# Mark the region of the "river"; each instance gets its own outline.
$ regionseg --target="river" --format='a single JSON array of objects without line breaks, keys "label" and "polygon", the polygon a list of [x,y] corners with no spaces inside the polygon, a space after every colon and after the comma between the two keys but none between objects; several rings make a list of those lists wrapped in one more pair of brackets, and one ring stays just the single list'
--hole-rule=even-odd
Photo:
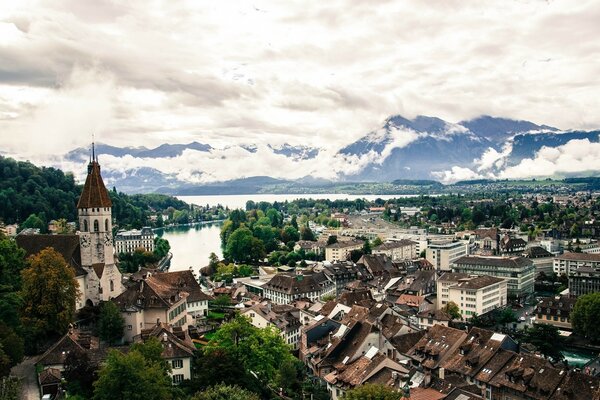
[{"label": "river", "polygon": [[[218,256],[223,257],[220,245],[220,228],[223,223],[217,223],[201,223],[184,226],[171,227],[155,230],[157,236],[167,239],[170,243],[173,256],[171,263],[170,271],[178,271],[187,269],[191,266],[195,272],[208,264],[208,257],[212,251]],[[221,205],[230,209],[241,208],[245,209],[246,202],[250,200],[257,202],[279,202],[290,201],[301,198],[326,199],[334,200],[343,199],[355,200],[361,198],[372,200],[379,198],[387,200],[393,198],[418,196],[416,195],[357,195],[335,194],[256,194],[252,195],[226,195],[218,196],[214,195],[198,196],[177,196],[177,198],[190,204],[203,205]]]}]

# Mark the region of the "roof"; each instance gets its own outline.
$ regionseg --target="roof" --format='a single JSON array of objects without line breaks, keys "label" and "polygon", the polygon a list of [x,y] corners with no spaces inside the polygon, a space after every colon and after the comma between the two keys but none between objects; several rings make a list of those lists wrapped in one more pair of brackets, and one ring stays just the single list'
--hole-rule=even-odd
[{"label": "roof", "polygon": [[301,275],[277,274],[263,286],[264,289],[268,289],[292,295],[311,292],[320,290],[324,287],[332,286],[332,282],[328,280],[324,273],[320,272],[315,274],[305,275]]},{"label": "roof", "polygon": [[487,383],[491,381],[496,375],[515,355],[517,354],[513,352],[508,350],[500,349],[480,370],[475,377],[475,379],[481,382]]},{"label": "roof", "polygon": [[187,302],[204,301],[212,300],[212,297],[202,292],[200,285],[190,270],[185,270],[183,271],[176,271],[172,272],[156,273],[152,275],[155,281],[159,282],[174,289],[178,289],[188,293]]},{"label": "roof", "polygon": [[458,273],[446,272],[441,275],[438,279],[440,281],[450,281],[457,282],[461,279],[467,278],[471,275],[464,273]]},{"label": "roof", "polygon": [[57,251],[74,270],[76,276],[81,276],[86,275],[86,271],[81,266],[81,259],[79,235],[18,235],[15,240],[18,246],[24,249],[27,256],[31,256],[37,254],[44,249],[49,247]]},{"label": "roof", "polygon": [[397,241],[392,241],[384,243],[374,248],[373,250],[381,251],[386,250],[390,250],[403,247],[416,245],[417,243],[411,240],[406,239],[402,239]]},{"label": "roof", "polygon": [[420,296],[407,294],[403,294],[397,299],[396,304],[407,305],[413,307],[419,307],[421,303],[425,300],[425,296]]},{"label": "roof", "polygon": [[403,397],[403,399],[418,400],[440,400],[445,398],[446,394],[438,391],[432,388],[416,387],[418,388],[411,389],[410,394],[410,398]]},{"label": "roof", "polygon": [[569,318],[570,314],[574,307],[578,298],[566,296],[556,296],[554,297],[548,297],[544,298],[538,303],[536,311],[540,314]]},{"label": "roof", "polygon": [[539,246],[533,246],[528,248],[527,248],[523,254],[525,257],[534,259],[535,258],[544,258],[553,257],[555,256],[544,248]]},{"label": "roof", "polygon": [[67,355],[71,352],[85,352],[84,348],[77,342],[73,336],[69,334],[66,334],[47,350],[40,358],[37,363],[43,365],[53,365],[64,364]]},{"label": "roof", "polygon": [[[475,400],[484,399],[478,394],[472,393],[462,388],[454,388],[445,398],[445,400]],[[481,392],[481,390],[478,391]]]},{"label": "roof", "polygon": [[55,368],[46,368],[48,369],[44,369],[39,375],[39,378],[38,378],[40,385],[44,385],[56,383],[60,383],[61,381],[61,371]]},{"label": "roof", "polygon": [[492,256],[488,257],[480,256],[464,256],[455,261],[455,265],[482,265],[499,267],[508,268],[520,269],[524,267],[532,266],[533,262],[527,258],[521,257],[496,257]]},{"label": "roof", "polygon": [[600,262],[600,254],[581,253],[571,252],[565,252],[565,253],[557,257],[556,258],[560,260],[577,261],[585,261]]},{"label": "roof", "polygon": [[343,241],[339,241],[335,243],[326,246],[326,248],[332,249],[335,248],[346,248],[350,247],[363,246],[365,241],[361,240],[352,239],[352,240]]},{"label": "roof", "polygon": [[362,264],[372,275],[377,276],[381,275],[386,272],[397,271],[397,269],[394,265],[391,260],[387,255],[381,254],[365,254],[358,260],[357,264]]},{"label": "roof", "polygon": [[436,368],[445,358],[458,344],[463,342],[467,335],[464,331],[440,325],[433,325],[416,345],[411,348],[407,353],[408,356],[420,363],[423,367],[431,369]]},{"label": "roof", "polygon": [[151,337],[157,338],[160,342],[163,348],[161,355],[164,359],[183,358],[192,357],[195,350],[195,347],[186,331],[172,327],[166,324],[160,323],[149,329],[142,330],[141,335],[142,340],[144,341]]},{"label": "roof", "polygon": [[144,280],[136,282],[128,288],[116,298],[112,299],[121,309],[125,309],[133,307],[142,309],[155,308],[164,309],[169,308],[180,300],[182,296],[187,296],[188,294],[185,288],[173,287],[167,282],[162,282],[162,280],[153,275]]},{"label": "roof", "polygon": [[600,378],[591,376],[580,372],[569,372],[567,375],[558,386],[550,399],[553,400],[581,400],[596,399],[600,398]]},{"label": "roof", "polygon": [[391,341],[393,345],[399,353],[405,354],[414,346],[424,337],[426,333],[425,329],[420,331],[417,331],[408,333],[403,335],[394,337]]},{"label": "roof", "polygon": [[504,279],[486,275],[480,276],[461,279],[454,285],[451,287],[457,287],[463,289],[467,289],[478,290],[501,282],[506,281]]},{"label": "roof", "polygon": [[487,237],[491,239],[496,240],[498,236],[498,229],[496,228],[491,228],[487,229],[477,229],[473,231],[473,234],[478,237],[482,239]]},{"label": "roof", "polygon": [[417,314],[417,317],[422,318],[430,318],[436,321],[449,321],[452,319],[449,314],[440,309],[436,310],[425,310]]},{"label": "roof", "polygon": [[96,160],[93,160],[88,166],[88,174],[80,197],[77,206],[78,209],[84,208],[105,207],[111,207],[112,204],[109,193],[105,186],[100,173],[100,166]]}]

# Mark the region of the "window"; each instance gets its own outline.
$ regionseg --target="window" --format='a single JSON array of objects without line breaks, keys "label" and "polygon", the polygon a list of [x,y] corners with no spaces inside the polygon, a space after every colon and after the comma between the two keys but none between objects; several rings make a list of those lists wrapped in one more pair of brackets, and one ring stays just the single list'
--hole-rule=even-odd
[{"label": "window", "polygon": [[84,232],[88,232],[88,224],[87,220],[84,220],[83,223],[83,230]]},{"label": "window", "polygon": [[114,290],[114,284],[113,280],[110,280],[110,291],[113,292]]},{"label": "window", "polygon": [[184,375],[182,374],[176,374],[172,377],[174,385],[175,384],[178,384],[182,382],[184,379]]},{"label": "window", "polygon": [[105,221],[105,232],[108,232],[109,230],[109,221],[107,218]]},{"label": "window", "polygon": [[98,220],[94,220],[94,225],[93,223],[94,228],[94,232],[99,232],[99,225]]},{"label": "window", "polygon": [[128,325],[127,328],[128,330],[132,330],[132,325]]},{"label": "window", "polygon": [[175,359],[177,360],[172,360],[172,368],[174,369],[178,369],[183,368],[183,360],[179,359]]}]

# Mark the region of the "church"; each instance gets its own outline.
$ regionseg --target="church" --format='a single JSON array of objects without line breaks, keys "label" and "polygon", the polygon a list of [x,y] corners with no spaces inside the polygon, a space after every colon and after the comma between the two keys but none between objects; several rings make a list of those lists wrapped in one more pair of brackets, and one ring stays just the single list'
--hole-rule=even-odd
[{"label": "church", "polygon": [[94,153],[88,166],[87,177],[77,205],[79,224],[79,233],[75,235],[20,235],[16,237],[17,244],[25,250],[28,256],[35,254],[48,247],[52,248],[62,255],[65,260],[75,271],[76,279],[79,285],[80,296],[76,302],[76,309],[80,309],[87,305],[91,306],[116,297],[124,291],[121,274],[115,263],[112,229],[112,203],[102,178],[98,161]]}]

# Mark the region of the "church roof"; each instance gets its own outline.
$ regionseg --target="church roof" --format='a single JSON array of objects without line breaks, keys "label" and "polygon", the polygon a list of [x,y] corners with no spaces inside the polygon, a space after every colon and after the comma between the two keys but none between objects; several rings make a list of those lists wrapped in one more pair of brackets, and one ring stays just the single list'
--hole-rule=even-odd
[{"label": "church roof", "polygon": [[99,163],[95,160],[88,165],[88,173],[82,193],[77,204],[77,208],[111,207],[112,203],[108,191],[105,186],[101,176]]},{"label": "church roof", "polygon": [[75,235],[18,235],[16,238],[17,245],[25,250],[27,256],[32,256],[49,247],[57,251],[74,270],[76,276],[82,276],[88,273],[81,267],[81,258],[79,236]]}]

